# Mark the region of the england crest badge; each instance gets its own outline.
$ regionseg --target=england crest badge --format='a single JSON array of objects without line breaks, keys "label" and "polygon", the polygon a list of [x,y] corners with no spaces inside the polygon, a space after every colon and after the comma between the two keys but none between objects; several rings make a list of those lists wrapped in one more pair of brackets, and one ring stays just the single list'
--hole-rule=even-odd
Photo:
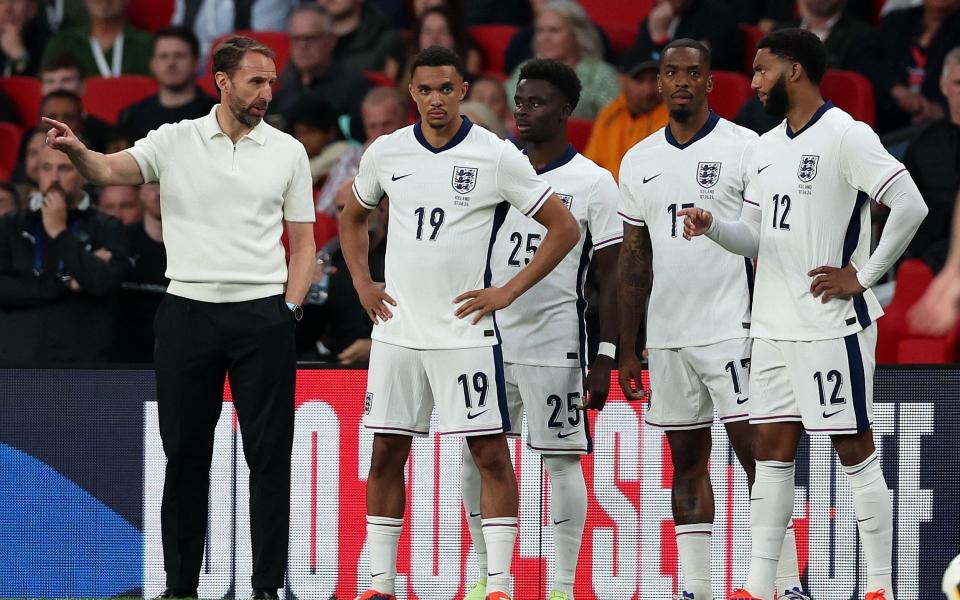
[{"label": "england crest badge", "polygon": [[721,168],[721,162],[700,162],[698,166],[697,175],[697,181],[700,186],[704,188],[709,188],[715,185],[719,179],[719,176]]},{"label": "england crest badge", "polygon": [[452,181],[452,188],[459,194],[467,194],[474,190],[477,180],[478,169],[476,168],[455,166],[453,170]]},{"label": "england crest badge", "polygon": [[567,194],[557,193],[557,195],[563,203],[566,208],[570,210],[572,206],[573,196]]},{"label": "england crest badge", "polygon": [[816,177],[819,158],[819,155],[803,155],[801,158],[797,173],[799,180],[805,183],[811,181]]}]

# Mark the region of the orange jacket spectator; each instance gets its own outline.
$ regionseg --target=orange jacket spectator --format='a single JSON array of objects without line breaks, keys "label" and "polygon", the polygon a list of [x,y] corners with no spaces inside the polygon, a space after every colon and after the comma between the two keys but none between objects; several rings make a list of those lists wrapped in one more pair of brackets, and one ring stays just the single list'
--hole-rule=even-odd
[{"label": "orange jacket spectator", "polygon": [[627,50],[621,59],[619,79],[620,94],[600,111],[595,121],[584,155],[608,170],[618,179],[621,160],[625,153],[635,144],[666,125],[668,121],[668,112],[662,101],[657,84],[657,76],[659,65],[659,52],[645,52],[635,47]]},{"label": "orange jacket spectator", "polygon": [[621,93],[615,100],[602,109],[595,122],[584,155],[611,172],[616,180],[618,176],[622,157],[632,146],[666,125],[668,121],[668,112],[666,106],[662,103],[648,113],[634,115],[629,111],[625,95]]}]

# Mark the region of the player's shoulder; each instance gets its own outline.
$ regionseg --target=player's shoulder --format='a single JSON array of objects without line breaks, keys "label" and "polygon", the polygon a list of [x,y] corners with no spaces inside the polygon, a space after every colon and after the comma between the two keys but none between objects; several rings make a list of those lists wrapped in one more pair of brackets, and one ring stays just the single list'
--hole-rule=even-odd
[{"label": "player's shoulder", "polygon": [[716,129],[717,133],[736,142],[740,142],[744,144],[756,143],[760,136],[754,131],[721,117],[718,121]]},{"label": "player's shoulder", "polygon": [[301,154],[305,154],[305,149],[302,143],[290,134],[283,131],[263,121],[247,136],[263,144],[271,147],[271,153],[278,151],[285,153]]},{"label": "player's shoulder", "polygon": [[642,156],[654,153],[668,146],[666,135],[666,127],[662,127],[635,144],[624,154],[624,158]]},{"label": "player's shoulder", "polygon": [[372,149],[376,152],[398,151],[403,152],[409,151],[409,145],[412,143],[417,143],[413,132],[414,125],[408,125],[389,133],[381,135],[370,143],[367,147],[367,152]]},{"label": "player's shoulder", "polygon": [[606,168],[602,167],[589,158],[578,152],[577,152],[571,160],[568,166],[569,170],[575,172],[577,176],[589,181],[594,182],[608,177],[612,179],[612,175]]}]

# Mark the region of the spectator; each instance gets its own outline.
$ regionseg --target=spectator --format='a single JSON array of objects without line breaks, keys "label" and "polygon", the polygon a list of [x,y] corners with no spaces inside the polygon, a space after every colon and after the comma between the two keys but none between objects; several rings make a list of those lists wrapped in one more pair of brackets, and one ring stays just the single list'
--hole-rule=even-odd
[{"label": "spectator", "polygon": [[936,274],[945,263],[951,235],[950,231],[960,179],[960,45],[951,50],[945,57],[940,82],[941,89],[949,108],[946,116],[929,123],[907,148],[904,159],[904,163],[918,187],[930,211],[907,249],[907,256],[923,259]]},{"label": "spectator", "polygon": [[42,11],[40,17],[49,31],[55,33],[61,29],[88,24],[90,18],[83,0],[41,0]]},{"label": "spectator", "polygon": [[[82,99],[86,93],[85,80],[86,73],[83,66],[78,59],[70,55],[58,55],[47,58],[41,67],[40,75],[41,81],[41,94],[45,96],[51,92],[60,90],[72,92]],[[84,132],[92,148],[102,152],[105,148],[109,130],[111,126],[103,120],[84,112],[82,116]]]},{"label": "spectator", "polygon": [[38,128],[25,133],[21,146],[17,165],[12,176],[12,180],[17,186],[22,197],[26,198],[33,194],[37,189],[38,156],[45,143],[45,132]]},{"label": "spectator", "polygon": [[205,65],[208,53],[217,38],[238,30],[275,31],[286,30],[289,16],[292,9],[299,4],[299,0],[176,0],[171,24],[192,29],[199,40],[200,50],[199,56],[201,65]]},{"label": "spectator", "polygon": [[117,123],[133,141],[140,139],[163,124],[198,118],[209,112],[217,102],[197,88],[196,79],[199,57],[199,43],[194,33],[186,27],[169,27],[160,30],[154,35],[150,63],[150,69],[159,86],[158,93],[134,104],[122,112]]},{"label": "spectator", "polygon": [[463,58],[468,74],[478,73],[481,67],[481,56],[476,44],[462,21],[458,21],[454,14],[446,6],[437,6],[426,9],[415,23],[411,40],[407,47],[407,52],[402,65],[398,65],[395,61],[389,60],[385,72],[399,82],[399,88],[405,90],[410,80],[409,65],[414,57],[420,50],[433,46],[440,46],[452,50]]},{"label": "spectator", "polygon": [[619,96],[602,110],[595,121],[584,155],[608,170],[618,179],[621,160],[626,152],[638,142],[665,126],[668,120],[668,111],[661,98],[658,86],[659,53],[643,56],[637,48],[631,48],[625,53],[621,63],[619,80],[621,92]]},{"label": "spectator", "polygon": [[324,98],[338,114],[359,114],[360,101],[373,84],[361,74],[346,67],[335,58],[333,51],[336,42],[331,15],[322,5],[306,4],[294,10],[290,19],[289,32],[291,44],[290,60],[279,78],[278,89],[270,106],[271,112],[283,114],[290,110],[306,93],[311,92]]},{"label": "spectator", "polygon": [[[534,40],[536,31],[535,24],[536,18],[523,20],[520,24],[521,28],[511,39],[505,51],[504,60],[504,73],[508,74],[513,72],[520,64],[534,57]],[[603,59],[610,64],[616,64],[616,58],[614,50],[605,32],[591,21],[590,25],[601,39]],[[549,3],[549,0],[531,0],[530,4],[534,15],[538,15],[545,5]]]},{"label": "spectator", "polygon": [[925,0],[923,6],[889,13],[882,21],[871,52],[871,68],[878,108],[878,128],[883,132],[940,117],[944,115],[944,98],[939,86],[939,75],[943,67],[944,55],[960,41],[960,0]]},{"label": "spectator", "polygon": [[336,215],[335,196],[346,180],[351,180],[357,175],[361,156],[366,147],[380,136],[394,132],[406,124],[407,102],[406,97],[393,88],[378,87],[373,89],[365,96],[361,108],[362,120],[366,137],[366,144],[362,147],[353,147],[346,152],[331,171],[317,196],[316,209],[317,214]]},{"label": "spectator", "polygon": [[45,58],[69,53],[79,59],[86,73],[92,73],[105,77],[115,77],[128,74],[149,75],[149,63],[151,40],[150,35],[127,24],[125,14],[129,0],[85,0],[91,23],[62,30],[51,39],[46,49]]},{"label": "spectator", "polygon": [[[540,9],[535,23],[534,52],[536,57],[556,60],[573,67],[583,86],[580,102],[571,116],[579,118],[595,118],[601,108],[614,99],[618,92],[616,70],[600,58],[600,41],[595,28],[582,7],[572,0],[551,0]],[[505,84],[508,101],[512,110],[520,67],[516,68]]]},{"label": "spectator", "polygon": [[490,131],[502,139],[509,139],[509,130],[490,108],[484,104],[474,101],[466,101],[461,103],[460,109],[461,115],[467,117],[474,123]]},{"label": "spectator", "polygon": [[154,335],[154,317],[169,282],[165,275],[166,267],[166,255],[162,237],[159,183],[141,184],[138,193],[143,219],[126,226],[126,236],[130,245],[130,267],[122,284],[118,312],[118,334],[115,339],[113,355],[115,360],[131,363],[153,363]]},{"label": "spectator", "polygon": [[338,163],[343,154],[353,147],[351,143],[339,139],[338,116],[331,106],[319,96],[308,94],[300,99],[287,115],[288,132],[304,145],[310,162],[311,175],[315,190],[324,182],[331,169]]},{"label": "spectator", "polygon": [[17,213],[20,209],[20,196],[18,191],[12,183],[6,182],[0,182],[0,219],[6,215]]},{"label": "spectator", "polygon": [[664,46],[674,39],[689,38],[704,42],[711,48],[714,70],[740,71],[742,67],[742,38],[733,13],[722,0],[655,0],[654,5],[646,19],[641,23],[635,45],[643,53],[648,55],[662,50]]},{"label": "spectator", "polygon": [[130,225],[142,219],[144,214],[143,207],[139,195],[139,191],[137,187],[130,185],[113,185],[103,187],[100,193],[97,207],[100,212],[118,219],[125,226]]},{"label": "spectator", "polygon": [[0,90],[0,122],[8,122],[20,125],[21,118],[16,106],[12,100],[7,94]]},{"label": "spectator", "polygon": [[777,29],[798,27],[810,31],[818,36],[824,43],[827,53],[827,67],[831,68],[863,71],[870,54],[865,51],[873,31],[871,27],[847,10],[849,0],[799,0],[798,5],[801,18],[783,21],[777,24]]},{"label": "spectator", "polygon": [[[310,304],[310,295],[304,306],[304,317],[297,329],[297,355],[302,360],[330,360],[334,358],[342,364],[361,365],[368,363],[371,341],[372,324],[361,305],[340,247],[338,237],[327,244],[323,249],[330,257],[330,268],[326,300],[318,304]],[[379,281],[383,281],[386,246],[386,232],[389,209],[389,201],[385,198],[373,212],[368,221],[370,241],[368,258],[372,277]],[[355,202],[352,187],[353,179],[349,178],[341,184],[335,196],[335,205],[338,215],[347,202]]]},{"label": "spectator", "polygon": [[40,152],[38,182],[41,191],[31,197],[28,210],[0,219],[0,332],[0,364],[27,364],[93,362],[106,360],[115,329],[116,295],[127,266],[127,246],[120,222],[91,209],[89,196],[83,191],[84,180],[65,154],[45,146]]},{"label": "spectator", "polygon": [[490,108],[508,132],[513,129],[513,117],[503,84],[500,80],[489,77],[480,77],[473,80],[469,87],[467,99],[483,104]]},{"label": "spectator", "polygon": [[[93,118],[88,118],[84,112],[82,99],[76,93],[63,89],[47,93],[41,101],[39,118],[46,117],[68,122],[77,134],[87,141],[89,146],[98,151],[104,151],[106,147],[106,136],[110,126],[97,119],[93,121],[93,128],[87,128]],[[42,123],[38,121],[38,127]]]},{"label": "spectator", "polygon": [[337,37],[333,55],[336,62],[344,71],[359,72],[366,70],[381,71],[385,69],[388,59],[398,57],[402,48],[402,38],[398,30],[392,28],[375,7],[364,0],[316,0],[317,3],[328,10],[333,19],[333,33]]},{"label": "spectator", "polygon": [[528,25],[531,20],[533,5],[537,4],[537,0],[532,0],[528,2],[513,0],[470,0],[467,4],[465,16],[465,21],[471,25],[492,24],[506,24],[520,26]]},{"label": "spectator", "polygon": [[49,33],[38,18],[38,0],[0,0],[0,75],[5,76],[17,75],[26,76],[33,76],[37,74],[41,57],[48,39]]}]

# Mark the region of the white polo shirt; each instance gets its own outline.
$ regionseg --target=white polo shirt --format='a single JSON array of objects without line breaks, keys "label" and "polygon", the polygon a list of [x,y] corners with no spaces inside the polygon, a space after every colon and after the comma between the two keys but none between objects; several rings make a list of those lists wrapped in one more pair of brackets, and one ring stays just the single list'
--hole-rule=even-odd
[{"label": "white polo shirt", "polygon": [[216,118],[217,105],[204,117],[160,126],[127,150],[136,160],[146,182],[160,182],[164,243],[167,255],[168,292],[185,298],[216,303],[245,301],[283,293],[287,275],[284,249],[281,243],[284,220],[294,222],[313,222],[315,218],[312,196],[312,183],[307,155],[302,143],[262,121],[235,144],[221,129]]}]

